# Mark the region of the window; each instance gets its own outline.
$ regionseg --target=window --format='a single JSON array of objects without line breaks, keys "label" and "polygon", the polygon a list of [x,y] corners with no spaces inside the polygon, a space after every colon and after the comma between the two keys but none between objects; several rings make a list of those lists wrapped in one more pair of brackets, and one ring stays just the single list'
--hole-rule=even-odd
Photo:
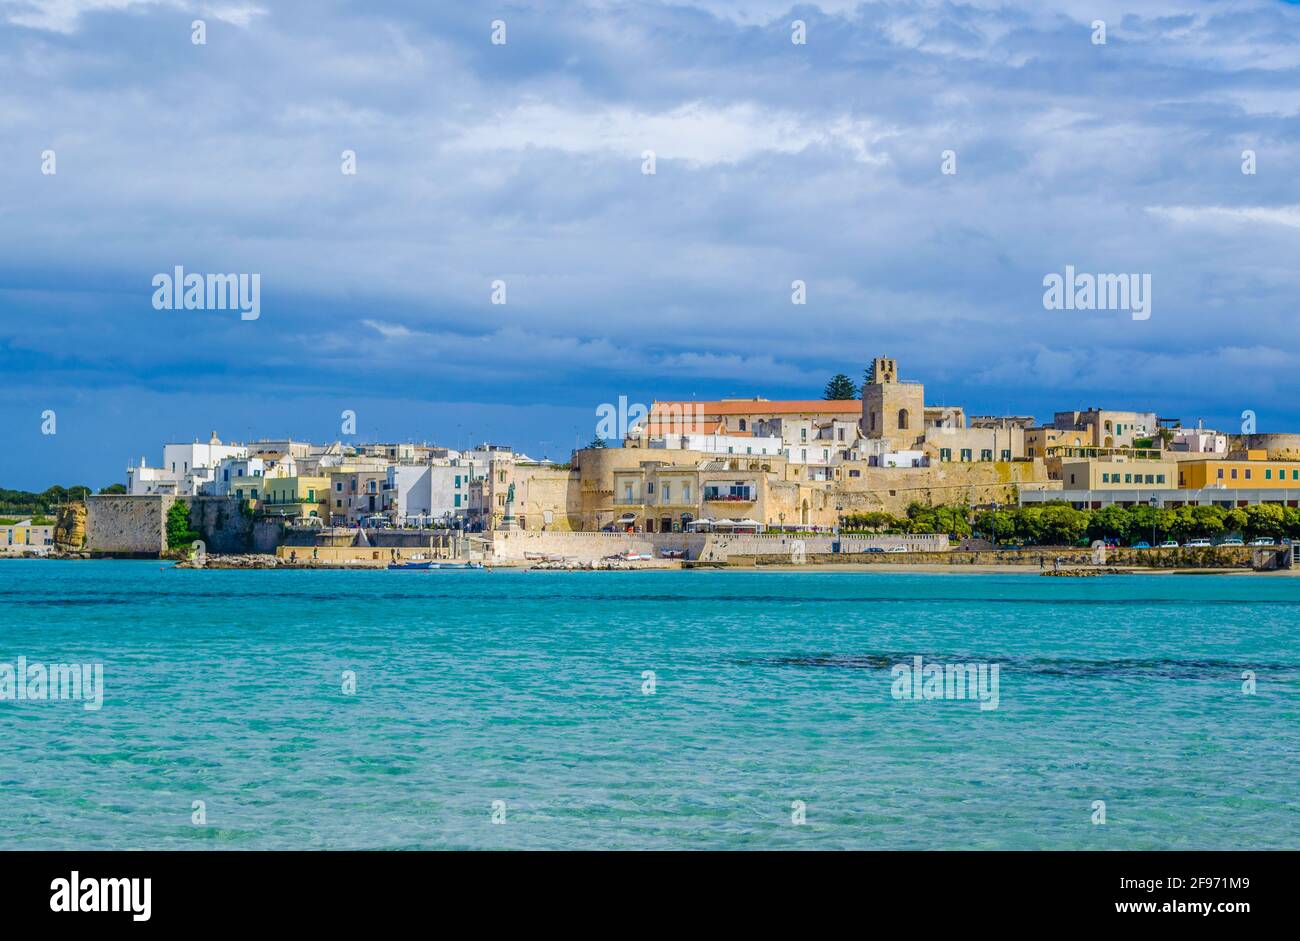
[{"label": "window", "polygon": [[307,502],[315,502],[315,491],[312,489],[308,489],[307,494]]},{"label": "window", "polygon": [[646,490],[647,494],[654,494],[654,481],[649,481],[646,485]]},{"label": "window", "polygon": [[800,428],[800,437],[801,441],[807,441],[807,428]]},{"label": "window", "polygon": [[1292,469],[1292,480],[1300,480],[1300,469]]},{"label": "window", "polygon": [[1217,479],[1224,479],[1224,470],[1221,468],[1217,468]]},{"label": "window", "polygon": [[852,478],[859,477],[861,476],[860,470],[856,469],[850,469],[848,476]]},{"label": "window", "polygon": [[961,462],[970,462],[972,459],[972,449],[966,448],[960,449],[960,458]]},{"label": "window", "polygon": [[991,449],[981,449],[981,461],[992,461],[993,457],[993,453]]},{"label": "window", "polygon": [[951,449],[947,448],[940,448],[940,462],[951,462]]},{"label": "window", "polygon": [[1107,472],[1103,472],[1102,477],[1102,483],[1110,483],[1110,474]]},{"label": "window", "polygon": [[1158,474],[1156,483],[1163,484],[1165,483],[1165,474]]},{"label": "window", "polygon": [[670,501],[671,497],[671,484],[666,482],[663,486],[662,491],[662,501],[666,503]]},{"label": "window", "polygon": [[1133,482],[1131,473],[1125,473],[1124,478],[1124,483],[1131,483]]},{"label": "window", "polygon": [[335,507],[338,508],[342,508],[342,501],[337,499],[335,501]]},{"label": "window", "polygon": [[690,502],[691,498],[691,488],[689,483],[683,483],[683,502]]},{"label": "window", "polygon": [[258,499],[258,490],[254,488],[251,492],[251,499],[255,500]]},{"label": "window", "polygon": [[1252,469],[1248,468],[1244,470],[1244,478],[1248,480],[1251,479],[1252,473]]},{"label": "window", "polygon": [[1145,474],[1145,484],[1154,484],[1154,475],[1150,474]]},{"label": "window", "polygon": [[454,487],[459,489],[461,486],[461,475],[454,475]]},{"label": "window", "polygon": [[343,488],[343,484],[341,481],[336,483],[335,488],[336,486],[336,492],[342,492]]},{"label": "window", "polygon": [[843,442],[845,435],[845,431],[842,427],[838,429],[838,440]]},{"label": "window", "polygon": [[905,409],[900,409],[898,413],[898,426],[899,430],[906,430],[909,426],[909,412]]},{"label": "window", "polygon": [[1231,468],[1231,479],[1237,479],[1238,475],[1238,470],[1235,468]]},{"label": "window", "polygon": [[1011,449],[1003,449],[1001,452],[1001,459],[1003,462],[1007,462],[1011,461]]},{"label": "window", "polygon": [[740,431],[746,431],[747,427],[746,420],[742,418],[739,420],[739,424],[738,426]]},{"label": "window", "polygon": [[460,507],[462,502],[462,495],[458,493],[454,495],[454,507]]},{"label": "window", "polygon": [[1272,469],[1265,469],[1265,480],[1272,480]]}]

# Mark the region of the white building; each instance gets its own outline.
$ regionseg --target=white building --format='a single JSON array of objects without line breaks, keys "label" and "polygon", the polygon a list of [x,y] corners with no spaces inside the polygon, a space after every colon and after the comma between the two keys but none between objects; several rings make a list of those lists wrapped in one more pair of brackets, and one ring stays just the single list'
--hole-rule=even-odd
[{"label": "white building", "polygon": [[782,440],[777,436],[761,437],[742,435],[707,434],[687,433],[683,434],[669,434],[646,441],[646,447],[652,449],[681,449],[719,455],[733,454],[742,455],[782,455]]},{"label": "white building", "polygon": [[1169,450],[1179,452],[1223,454],[1227,454],[1229,450],[1228,436],[1213,431],[1200,428],[1194,429],[1180,429],[1175,429],[1175,433],[1169,444]]},{"label": "white building", "polygon": [[297,472],[295,458],[287,456],[275,458],[268,457],[225,457],[217,464],[211,481],[201,486],[201,493],[219,496],[229,496],[242,489],[247,489],[250,483],[260,491],[261,487],[256,486],[260,479],[271,479],[296,476]]},{"label": "white building", "polygon": [[468,513],[470,484],[476,475],[474,465],[468,464],[394,465],[389,467],[384,488],[384,505],[388,507],[395,525],[414,525],[453,524],[456,519],[463,520]]},{"label": "white building", "polygon": [[236,444],[224,445],[214,431],[208,443],[164,444],[162,467],[148,467],[143,456],[139,465],[127,469],[127,494],[134,495],[165,494],[188,496],[197,495],[205,485],[209,487],[214,483],[216,468],[223,459],[230,457],[247,457],[247,448]]},{"label": "white building", "polygon": [[929,459],[925,451],[918,450],[907,450],[909,451],[886,452],[871,462],[882,467],[921,467],[928,466]]}]

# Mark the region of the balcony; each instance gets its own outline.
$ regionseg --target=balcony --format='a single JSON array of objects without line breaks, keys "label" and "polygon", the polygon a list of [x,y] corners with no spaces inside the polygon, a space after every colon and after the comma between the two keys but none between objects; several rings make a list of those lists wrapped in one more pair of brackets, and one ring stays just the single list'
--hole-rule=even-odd
[{"label": "balcony", "polygon": [[725,490],[706,488],[703,493],[703,501],[708,502],[749,503],[755,502],[756,498],[755,490],[736,488],[729,488]]},{"label": "balcony", "polygon": [[642,505],[643,501],[641,497],[637,497],[620,497],[616,498],[612,501],[614,505],[637,506]]}]

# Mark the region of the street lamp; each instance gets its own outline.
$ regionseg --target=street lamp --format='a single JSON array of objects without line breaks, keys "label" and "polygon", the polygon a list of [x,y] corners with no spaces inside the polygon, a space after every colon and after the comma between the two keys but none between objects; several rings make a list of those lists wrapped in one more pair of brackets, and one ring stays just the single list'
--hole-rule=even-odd
[{"label": "street lamp", "polygon": [[995,500],[992,504],[993,521],[992,526],[992,541],[994,548],[996,548],[997,542],[997,533],[996,529],[997,523],[997,512],[999,508],[999,503]]},{"label": "street lamp", "polygon": [[1151,546],[1153,550],[1156,546],[1156,509],[1158,505],[1158,498],[1153,494],[1148,501],[1152,509],[1152,533]]}]

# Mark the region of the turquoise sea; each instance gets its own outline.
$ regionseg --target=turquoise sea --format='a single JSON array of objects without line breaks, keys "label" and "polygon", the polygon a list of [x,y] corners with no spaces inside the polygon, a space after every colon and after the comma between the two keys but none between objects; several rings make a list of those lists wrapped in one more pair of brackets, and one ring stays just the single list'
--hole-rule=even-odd
[{"label": "turquoise sea", "polygon": [[[158,562],[0,562],[0,662],[104,663],[105,700],[98,712],[74,702],[0,701],[0,848],[632,848],[1136,849],[1300,848],[1300,579],[1262,576],[1122,576],[1075,580],[1023,575],[684,572],[608,573],[177,571]],[[898,701],[891,696],[891,664],[926,661],[997,663],[1000,671],[999,708],[981,711],[973,701]],[[1106,801],[1106,824],[1092,824],[1097,800]],[[206,825],[193,824],[194,801],[204,801]],[[343,671],[355,671],[356,693],[343,692]],[[1254,696],[1242,692],[1247,669],[1257,676]],[[803,801],[806,824],[792,823],[794,801]],[[654,671],[654,694],[643,693],[643,671]]]}]

